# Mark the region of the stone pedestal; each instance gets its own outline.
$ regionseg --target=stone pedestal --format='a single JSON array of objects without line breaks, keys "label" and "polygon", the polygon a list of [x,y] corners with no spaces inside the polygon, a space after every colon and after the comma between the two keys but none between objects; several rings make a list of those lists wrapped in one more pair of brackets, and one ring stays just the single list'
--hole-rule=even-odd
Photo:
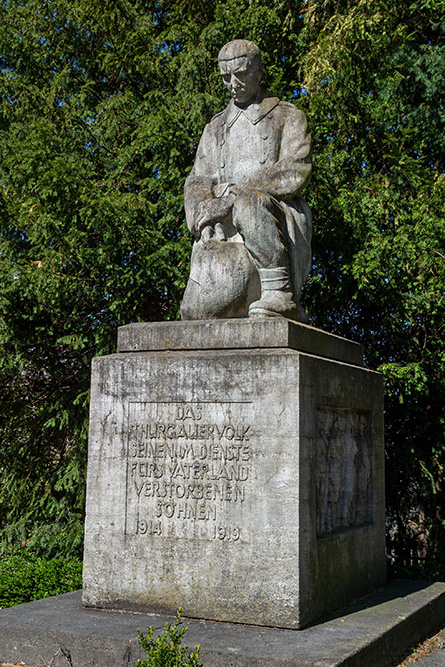
[{"label": "stone pedestal", "polygon": [[301,628],[329,612],[381,586],[385,583],[382,380],[380,374],[363,368],[361,346],[290,320],[268,318],[256,320],[224,320],[127,325],[118,331],[118,354],[93,359],[85,542],[83,603],[87,606],[172,613],[181,605],[185,616],[288,628]]}]

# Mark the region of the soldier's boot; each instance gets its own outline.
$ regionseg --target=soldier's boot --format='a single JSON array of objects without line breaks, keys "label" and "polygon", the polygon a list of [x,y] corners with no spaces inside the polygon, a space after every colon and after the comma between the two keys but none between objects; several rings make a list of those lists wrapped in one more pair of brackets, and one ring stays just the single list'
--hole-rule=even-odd
[{"label": "soldier's boot", "polygon": [[249,308],[249,317],[283,317],[297,321],[307,321],[304,311],[294,300],[290,284],[289,273],[287,268],[274,268],[270,269],[258,269],[261,285],[261,296],[260,300],[253,302]]}]

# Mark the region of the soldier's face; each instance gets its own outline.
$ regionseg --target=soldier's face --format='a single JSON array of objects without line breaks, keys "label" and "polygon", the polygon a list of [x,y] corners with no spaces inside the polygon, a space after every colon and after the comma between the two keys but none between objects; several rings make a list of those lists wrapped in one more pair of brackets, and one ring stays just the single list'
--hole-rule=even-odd
[{"label": "soldier's face", "polygon": [[247,57],[241,56],[241,57],[226,61],[220,61],[219,65],[224,85],[229,91],[235,102],[241,105],[247,105],[254,101],[259,93],[262,74],[262,68],[257,64],[250,64]]}]

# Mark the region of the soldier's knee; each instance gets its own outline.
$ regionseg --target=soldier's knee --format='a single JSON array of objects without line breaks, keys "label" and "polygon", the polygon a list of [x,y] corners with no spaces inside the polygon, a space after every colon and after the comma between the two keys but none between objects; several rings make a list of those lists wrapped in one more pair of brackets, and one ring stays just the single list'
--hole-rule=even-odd
[{"label": "soldier's knee", "polygon": [[232,211],[232,217],[235,227],[242,231],[251,228],[255,228],[262,219],[264,210],[269,208],[269,204],[270,196],[263,192],[253,189],[246,189],[239,193],[235,200]]},{"label": "soldier's knee", "polygon": [[246,212],[250,210],[257,210],[258,208],[267,204],[270,198],[268,194],[256,189],[246,188],[237,195],[234,204],[234,209]]}]

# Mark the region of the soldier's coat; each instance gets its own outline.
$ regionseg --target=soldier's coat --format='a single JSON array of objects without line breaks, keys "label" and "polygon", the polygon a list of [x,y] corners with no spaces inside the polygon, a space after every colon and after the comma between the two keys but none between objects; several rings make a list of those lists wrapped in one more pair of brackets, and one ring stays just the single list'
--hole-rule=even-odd
[{"label": "soldier's coat", "polygon": [[[187,222],[191,232],[197,235],[195,224],[200,202],[209,199],[223,197],[231,184],[244,185],[246,189],[252,188],[267,193],[279,202],[285,214],[287,228],[283,231],[287,241],[294,292],[298,295],[310,269],[311,259],[310,245],[312,228],[310,210],[299,194],[309,181],[311,172],[311,141],[304,113],[293,105],[270,95],[268,91],[262,90],[260,101],[242,109],[231,100],[225,110],[215,116],[205,128],[200,140],[194,165],[185,185],[185,206]],[[235,237],[227,240],[240,240]]]}]

